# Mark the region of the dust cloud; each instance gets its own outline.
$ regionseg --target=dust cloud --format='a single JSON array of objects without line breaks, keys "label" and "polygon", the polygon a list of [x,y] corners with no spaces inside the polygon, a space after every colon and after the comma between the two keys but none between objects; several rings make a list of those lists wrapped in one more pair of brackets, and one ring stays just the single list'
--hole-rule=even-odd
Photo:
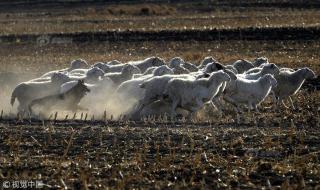
[{"label": "dust cloud", "polygon": [[[83,120],[86,114],[87,119],[104,119],[105,116],[108,119],[112,118],[117,119],[122,116],[126,115],[130,109],[135,105],[137,101],[133,100],[121,100],[115,92],[116,88],[112,86],[104,86],[104,88],[100,88],[90,87],[90,91],[87,95],[82,98],[79,105],[82,109],[77,110],[76,113],[71,111],[65,110],[58,106],[54,106],[52,110],[49,111],[41,108],[35,107],[34,112],[35,116],[41,116],[42,119],[52,118],[57,111],[57,119],[64,119],[68,115],[68,119],[75,117],[75,119],[80,119],[82,114],[82,118]],[[42,75],[44,73],[23,73],[1,72],[0,75],[0,112],[3,111],[3,118],[16,118],[18,112],[17,108],[20,102],[16,99],[14,104],[15,105],[11,106],[10,101],[12,92],[19,83],[28,81],[36,78]]]}]

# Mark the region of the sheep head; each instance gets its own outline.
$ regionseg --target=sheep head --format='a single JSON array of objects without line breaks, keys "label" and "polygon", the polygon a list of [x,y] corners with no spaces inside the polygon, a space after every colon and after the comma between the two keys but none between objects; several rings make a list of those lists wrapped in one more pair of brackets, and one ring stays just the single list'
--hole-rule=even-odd
[{"label": "sheep head", "polygon": [[156,76],[161,76],[167,74],[174,74],[174,73],[168,66],[164,65],[162,66],[161,66],[157,68],[153,71],[153,75]]},{"label": "sheep head", "polygon": [[200,68],[202,68],[206,66],[208,64],[213,62],[217,62],[218,61],[211,56],[207,56],[209,57],[205,57],[202,61],[200,65]]},{"label": "sheep head", "polygon": [[178,57],[176,57],[172,58],[169,62],[169,66],[170,68],[174,68],[178,67],[185,62],[184,61],[182,58]]},{"label": "sheep head", "polygon": [[209,78],[210,83],[214,82],[212,81],[221,82],[230,82],[231,80],[230,76],[226,73],[224,71],[220,70],[221,71],[218,71],[214,73],[213,72]]},{"label": "sheep head", "polygon": [[301,70],[305,71],[303,72],[304,74],[304,78],[307,79],[311,79],[316,78],[316,73],[315,75],[314,70],[313,72],[310,68],[306,67]]},{"label": "sheep head", "polygon": [[73,60],[70,64],[70,69],[72,70],[82,68],[87,68],[88,66],[87,62],[85,60],[81,59],[75,59],[77,60]]},{"label": "sheep head", "polygon": [[150,59],[152,59],[152,66],[160,66],[165,65],[165,61],[162,59],[158,57],[154,57]]},{"label": "sheep head", "polygon": [[270,74],[267,74],[262,77],[262,78],[268,81],[269,83],[272,87],[273,88],[277,86],[277,80],[274,78],[275,77]]},{"label": "sheep head", "polygon": [[264,57],[259,57],[255,59],[254,60],[252,63],[255,67],[258,67],[263,64],[268,64],[269,63],[268,58]]},{"label": "sheep head", "polygon": [[273,64],[267,64],[263,66],[262,71],[263,74],[269,74],[278,75],[280,72],[279,66],[278,68],[275,64],[271,63]]},{"label": "sheep head", "polygon": [[110,67],[110,66],[106,64],[101,62],[98,62],[94,64],[93,67],[96,67],[104,71],[105,73],[109,71]]},{"label": "sheep head", "polygon": [[238,74],[238,70],[232,65],[227,65],[226,64],[225,69],[227,69],[231,71],[235,74]]},{"label": "sheep head", "polygon": [[59,72],[57,72],[53,74],[51,78],[51,82],[55,84],[62,84],[66,82],[70,81],[69,75],[68,77],[66,74]]},{"label": "sheep head", "polygon": [[212,72],[225,69],[225,66],[224,66],[218,62],[213,62],[208,64],[207,64],[204,70],[204,72],[208,73],[212,73]]},{"label": "sheep head", "polygon": [[237,78],[236,74],[232,71],[228,69],[225,69],[224,72],[227,73],[232,81],[236,80]]},{"label": "sheep head", "polygon": [[121,73],[125,75],[129,75],[132,76],[134,74],[140,74],[141,72],[141,70],[137,67],[133,65],[129,64],[125,65],[122,69]]},{"label": "sheep head", "polygon": [[89,70],[88,71],[86,74],[87,76],[87,78],[95,80],[99,80],[99,78],[104,76],[105,72],[101,69],[97,67],[94,67]]}]

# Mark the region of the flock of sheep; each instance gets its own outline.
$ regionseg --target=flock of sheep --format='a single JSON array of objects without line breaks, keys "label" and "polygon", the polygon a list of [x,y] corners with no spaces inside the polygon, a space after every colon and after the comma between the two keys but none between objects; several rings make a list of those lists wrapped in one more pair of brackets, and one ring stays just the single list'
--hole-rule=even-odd
[{"label": "flock of sheep", "polygon": [[[73,60],[69,68],[48,72],[38,78],[18,84],[12,92],[11,105],[15,104],[15,99],[19,100],[18,114],[32,114],[36,111],[50,113],[53,109],[62,110],[70,110],[75,112],[80,109],[95,111],[107,110],[109,114],[114,116],[125,115],[133,119],[139,119],[145,116],[157,116],[168,114],[173,120],[180,114],[189,118],[207,103],[221,113],[228,104],[233,106],[239,114],[244,106],[249,110],[254,109],[259,112],[258,107],[268,95],[272,95],[276,108],[283,104],[283,100],[288,99],[295,110],[291,97],[297,93],[306,79],[315,78],[315,73],[310,69],[305,67],[300,69],[280,68],[275,64],[271,63],[264,57],[257,58],[251,62],[247,60],[238,60],[228,65],[223,65],[212,57],[207,57],[203,59],[199,66],[185,61],[179,57],[175,57],[167,63],[159,57],[151,57],[144,60],[122,63],[116,60],[105,63],[99,62],[90,67],[84,59]],[[86,88],[75,89],[84,84]]]}]

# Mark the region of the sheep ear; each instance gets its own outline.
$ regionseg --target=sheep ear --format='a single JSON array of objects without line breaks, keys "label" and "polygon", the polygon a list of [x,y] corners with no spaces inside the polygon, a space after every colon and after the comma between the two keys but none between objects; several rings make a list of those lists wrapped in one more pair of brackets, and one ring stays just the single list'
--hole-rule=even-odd
[{"label": "sheep ear", "polygon": [[220,70],[225,69],[225,67],[221,64],[217,62],[216,65],[217,69]]},{"label": "sheep ear", "polygon": [[210,74],[205,72],[203,76],[205,78],[211,77],[210,76]]}]

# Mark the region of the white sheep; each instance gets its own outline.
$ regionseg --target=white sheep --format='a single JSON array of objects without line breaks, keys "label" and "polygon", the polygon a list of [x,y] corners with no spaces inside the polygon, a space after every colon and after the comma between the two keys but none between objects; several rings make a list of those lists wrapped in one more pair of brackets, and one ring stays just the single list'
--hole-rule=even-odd
[{"label": "white sheep", "polygon": [[245,73],[242,73],[247,75],[248,74],[257,73],[261,71],[262,69],[262,67],[255,67],[253,68],[252,68],[244,72]]},{"label": "white sheep", "polygon": [[236,68],[232,65],[225,65],[225,69],[227,69],[231,71],[235,74],[238,74],[238,72]]},{"label": "white sheep", "polygon": [[188,62],[184,62],[182,65],[182,66],[191,72],[197,72],[199,70],[197,66],[193,64]]},{"label": "white sheep", "polygon": [[[227,82],[224,82],[219,89],[216,95],[212,97],[211,101],[210,102],[212,106],[218,110],[221,115],[222,107],[223,107],[221,103],[221,96],[222,96],[224,91],[227,86]],[[238,80],[237,79],[237,78],[236,74],[232,71],[228,69],[223,69],[224,72],[228,74],[231,80],[232,81]]]},{"label": "white sheep", "polygon": [[295,72],[296,70],[295,69],[283,67],[284,68],[280,68],[280,72],[283,71]]},{"label": "white sheep", "polygon": [[295,105],[294,107],[291,97],[291,96],[295,95],[300,89],[302,85],[306,79],[311,79],[316,77],[315,73],[310,69],[306,67],[304,68],[296,70],[298,71],[284,70],[282,71],[277,75],[275,77],[278,82],[278,85],[273,89],[274,95],[277,100],[278,107],[280,103],[284,104],[283,101],[284,100],[288,98],[290,102],[293,109],[295,109]]},{"label": "white sheep", "polygon": [[124,64],[117,60],[113,60],[108,62],[105,64],[110,65],[115,65]]},{"label": "white sheep", "polygon": [[229,75],[222,71],[217,71],[219,72],[212,73],[209,78],[195,79],[187,78],[189,79],[177,78],[171,79],[166,86],[165,90],[162,94],[167,95],[172,102],[171,109],[171,117],[174,118],[176,114],[176,109],[178,106],[186,110],[190,111],[190,115],[198,110],[207,102],[214,96],[218,93],[218,91],[224,82],[230,81]]},{"label": "white sheep", "polygon": [[88,69],[88,71],[84,74],[75,73],[71,73],[69,76],[71,80],[77,80],[75,81],[82,80],[83,80],[88,83],[94,83],[98,81],[99,81],[100,78],[104,76],[105,72],[104,71],[97,67],[95,67]]},{"label": "white sheep", "polygon": [[[203,76],[199,77],[195,75],[185,74],[181,74],[183,75],[169,75],[157,76],[149,79],[140,84],[139,86],[145,90],[143,98],[140,100],[139,105],[139,109],[140,109],[149,104],[159,99],[161,100],[163,95],[164,89],[165,91],[166,86],[171,79],[176,78],[182,78],[186,79],[195,80],[202,77]],[[204,75],[202,74],[197,74],[200,75]]]},{"label": "white sheep", "polygon": [[177,75],[182,74],[186,74],[190,73],[190,71],[182,66],[176,66],[176,67],[172,69],[174,73],[175,74],[179,74]]},{"label": "white sheep", "polygon": [[165,61],[158,57],[149,57],[151,58],[147,58],[144,60],[134,61],[130,61],[126,64],[119,63],[115,64],[111,64],[107,63],[106,65],[110,67],[108,69],[106,72],[108,73],[121,72],[124,66],[128,64],[138,67],[142,73],[146,71],[149,67],[156,66],[158,66],[165,65]]},{"label": "white sheep", "polygon": [[[244,74],[248,74],[257,73],[262,70],[263,67],[269,64],[272,64],[270,63],[264,63],[262,64],[261,64],[257,67],[252,68],[244,72]],[[287,68],[280,68],[280,72],[282,70],[289,70],[287,69],[291,70],[293,69]]]},{"label": "white sheep", "polygon": [[202,71],[206,73],[210,73],[215,71],[227,69],[231,71],[236,74],[238,74],[238,72],[236,68],[234,66],[230,65],[223,65],[220,63],[216,61],[214,62],[208,63],[205,67],[201,69]]},{"label": "white sheep", "polygon": [[91,67],[97,67],[104,71],[106,73],[110,72],[110,65],[107,64],[102,62],[98,62],[96,63]]},{"label": "white sheep", "polygon": [[15,87],[15,88],[12,93],[10,102],[13,107],[16,98],[19,102],[18,111],[18,113],[22,113],[28,110],[28,106],[31,102],[32,100],[59,93],[60,87],[63,83],[70,81],[70,78],[65,75],[66,74],[60,73],[54,73],[52,76],[50,81],[36,82],[34,82],[30,81],[21,83]]},{"label": "white sheep", "polygon": [[129,106],[126,107],[133,107],[131,106],[141,100],[144,96],[145,90],[139,87],[140,84],[155,76],[160,76],[168,74],[173,74],[173,72],[168,66],[164,65],[163,65],[154,70],[152,74],[142,76],[142,77],[137,78],[129,80],[124,82],[117,88],[116,93],[117,99],[119,99],[119,102],[130,102],[133,104],[125,103]]},{"label": "white sheep", "polygon": [[172,58],[169,62],[168,65],[170,68],[174,68],[178,66],[179,66],[184,63],[184,60],[180,57],[176,57]]},{"label": "white sheep", "polygon": [[213,63],[208,63],[203,69],[202,68],[203,72],[207,73],[211,73],[219,70],[225,69],[225,66],[217,62],[211,62]]},{"label": "white sheep", "polygon": [[235,61],[232,65],[237,69],[238,73],[240,73],[240,74],[245,72],[253,68],[258,67],[263,64],[265,64],[269,63],[267,58],[265,57],[259,57],[255,59],[253,60],[255,61],[251,62],[250,61],[243,59]]},{"label": "white sheep", "polygon": [[132,77],[134,74],[138,74],[141,73],[140,69],[134,65],[128,64],[124,66],[121,72],[117,73],[109,73],[105,74],[105,77],[107,77],[111,79],[115,84],[117,86],[121,84],[123,82],[132,79]]},{"label": "white sheep", "polygon": [[190,71],[182,66],[182,65],[184,62],[184,60],[183,59],[179,57],[174,57],[176,58],[172,58],[169,62],[169,67],[172,68],[172,69],[175,75],[176,74],[186,74],[190,73]]},{"label": "white sheep", "polygon": [[153,67],[149,67],[144,73],[139,74],[135,74],[134,73],[133,78],[138,78],[145,75],[152,74],[154,70],[158,68],[157,66],[151,66]]},{"label": "white sheep", "polygon": [[[143,75],[152,74],[153,71],[159,67],[157,66],[151,66],[153,67],[149,67],[143,74]],[[160,65],[160,67],[161,67],[161,66]]]},{"label": "white sheep", "polygon": [[261,77],[266,74],[270,74],[275,75],[279,74],[280,70],[275,64],[265,64],[260,71],[254,73],[246,74],[239,74],[236,76],[247,79],[251,79],[255,80]]},{"label": "white sheep", "polygon": [[238,73],[241,73],[239,74],[243,73],[248,70],[254,68],[254,66],[250,61],[243,59],[235,61],[232,65],[237,69]]},{"label": "white sheep", "polygon": [[106,65],[109,67],[107,71],[106,69],[106,73],[108,73],[121,72],[125,65],[128,65],[126,64],[117,64],[115,65]]},{"label": "white sheep", "polygon": [[158,57],[151,57],[149,58],[144,59],[146,60],[135,61],[131,61],[127,63],[130,64],[131,64],[138,67],[141,71],[142,73],[146,71],[149,67],[156,66],[160,66],[165,65],[165,61],[162,59]]},{"label": "white sheep", "polygon": [[70,68],[60,69],[62,70],[51,71],[44,74],[39,78],[46,78],[50,77],[49,78],[55,73],[60,72],[65,74],[75,69],[86,68],[88,67],[88,65],[86,61],[82,59],[78,59],[71,61],[70,66]]},{"label": "white sheep", "polygon": [[217,60],[210,56],[208,57],[206,57],[203,59],[198,67],[200,69],[204,68],[207,64],[214,62],[217,62]]},{"label": "white sheep", "polygon": [[268,58],[264,57],[258,57],[257,59],[256,57],[252,63],[255,67],[259,67],[264,64],[268,64],[269,63]]},{"label": "white sheep", "polygon": [[77,76],[86,75],[88,71],[94,68],[98,68],[105,72],[105,73],[110,71],[109,70],[110,66],[109,66],[102,62],[98,62],[96,63],[92,66],[91,67],[86,69],[87,68],[80,68],[71,70],[73,71],[68,72],[68,75],[72,75]]},{"label": "white sheep", "polygon": [[267,97],[271,90],[273,88],[277,85],[277,81],[271,74],[267,74],[263,76],[256,80],[250,80],[238,77],[237,80],[231,81],[228,86],[229,87],[225,89],[224,96],[224,100],[225,100],[235,106],[238,112],[242,111],[240,110],[240,104],[247,104],[250,111],[253,107],[257,112],[258,110],[257,106]]},{"label": "white sheep", "polygon": [[[130,118],[136,120],[140,119],[140,118],[152,116],[159,117],[163,117],[172,115],[171,110],[171,106],[170,102],[158,100],[158,101],[153,102],[150,104],[144,107],[143,108],[140,112],[135,112],[137,113],[132,114]],[[186,117],[188,116],[188,111],[180,108],[177,108],[177,114]]]}]

